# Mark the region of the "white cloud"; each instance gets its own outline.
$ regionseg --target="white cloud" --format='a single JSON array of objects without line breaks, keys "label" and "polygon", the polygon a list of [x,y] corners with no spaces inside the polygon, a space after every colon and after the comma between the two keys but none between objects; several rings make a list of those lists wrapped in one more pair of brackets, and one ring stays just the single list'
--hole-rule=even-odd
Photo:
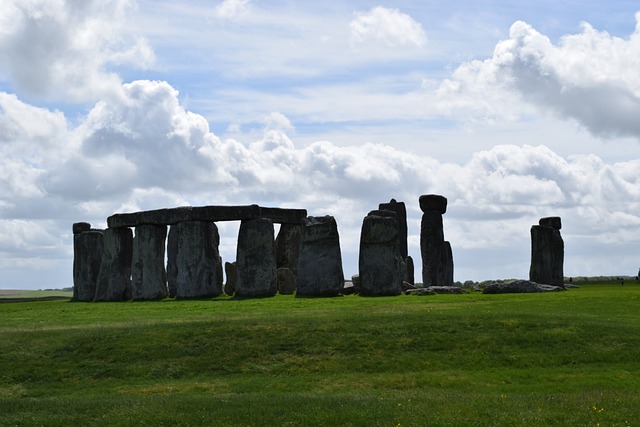
[{"label": "white cloud", "polygon": [[132,0],[89,0],[80,2],[36,0],[25,1],[7,0],[0,6],[3,28],[0,32],[0,68],[8,73],[16,87],[29,93],[53,99],[69,101],[80,101],[95,100],[120,87],[120,78],[108,66],[125,64],[145,68],[154,61],[154,53],[144,38],[132,36],[125,30],[126,12],[135,6]]},{"label": "white cloud", "polygon": [[427,38],[421,24],[408,15],[399,11],[398,9],[391,9],[380,6],[376,6],[367,12],[356,12],[355,17],[349,24],[352,42],[357,43],[368,41],[380,43],[388,47],[409,46],[422,47],[427,43]]},{"label": "white cloud", "polygon": [[443,82],[439,91],[440,98],[447,101],[452,110],[465,108],[471,116],[500,119],[513,118],[530,111],[517,105],[521,100],[543,111],[548,111],[561,117],[574,120],[595,135],[603,137],[631,136],[640,139],[640,123],[637,119],[637,112],[640,108],[640,82],[635,71],[640,69],[640,14],[636,14],[637,26],[629,38],[623,39],[595,29],[587,23],[583,24],[581,34],[563,36],[556,46],[550,39],[522,21],[515,22],[510,29],[510,38],[497,44],[492,57],[483,61],[473,61],[462,64],[453,74],[452,78]]},{"label": "white cloud", "polygon": [[216,6],[215,10],[215,14],[218,18],[223,19],[232,20],[240,18],[248,13],[251,0],[224,0]]}]

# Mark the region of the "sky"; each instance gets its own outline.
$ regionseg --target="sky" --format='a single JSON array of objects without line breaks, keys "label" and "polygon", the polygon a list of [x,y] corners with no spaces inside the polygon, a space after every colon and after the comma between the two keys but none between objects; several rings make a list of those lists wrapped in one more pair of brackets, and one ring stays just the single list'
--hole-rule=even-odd
[{"label": "sky", "polygon": [[[542,217],[561,216],[565,246],[565,276],[636,275],[640,263],[640,7],[636,1],[460,1],[412,0],[394,1],[190,0],[0,0],[0,288],[46,289],[72,286],[73,242],[72,223],[86,221],[96,228],[106,228],[106,218],[114,213],[190,205],[258,205],[306,209],[311,216],[333,215],[337,220],[346,278],[357,273],[359,237],[364,215],[393,198],[407,205],[410,253],[421,278],[419,195],[440,194],[449,200],[443,220],[445,237],[452,244],[456,281],[529,277],[531,227]],[[239,222],[219,223],[222,261],[234,261]]]}]

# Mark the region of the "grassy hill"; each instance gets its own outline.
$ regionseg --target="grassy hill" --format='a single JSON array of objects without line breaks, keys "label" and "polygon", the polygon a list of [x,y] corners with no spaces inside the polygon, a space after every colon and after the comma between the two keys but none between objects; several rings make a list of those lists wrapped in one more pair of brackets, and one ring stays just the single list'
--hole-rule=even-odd
[{"label": "grassy hill", "polygon": [[590,284],[566,292],[545,294],[408,296],[369,298],[355,296],[309,299],[284,296],[262,299],[238,300],[222,297],[211,300],[111,303],[74,303],[66,301],[19,302],[0,305],[0,425],[301,425],[407,426],[440,425],[640,425],[640,285],[630,283],[623,286]]}]

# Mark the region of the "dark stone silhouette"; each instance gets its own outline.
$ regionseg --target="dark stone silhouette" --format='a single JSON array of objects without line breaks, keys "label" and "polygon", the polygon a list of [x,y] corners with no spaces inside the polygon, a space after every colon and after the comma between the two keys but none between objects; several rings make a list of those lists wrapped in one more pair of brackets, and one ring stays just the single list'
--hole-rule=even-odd
[{"label": "dark stone silhouette", "polygon": [[265,218],[242,220],[239,230],[236,261],[237,265],[237,280],[235,296],[240,297],[255,297],[272,296],[276,294],[277,290],[276,260],[275,253],[274,230],[272,221]]},{"label": "dark stone silhouette", "polygon": [[300,248],[300,233],[301,225],[297,224],[288,224],[286,223],[281,225],[275,242],[276,246],[276,264],[277,268],[281,268],[281,267],[290,269],[294,275],[294,277],[297,276],[297,267]]},{"label": "dark stone silhouette", "polygon": [[296,279],[294,274],[289,268],[283,267],[277,268],[277,281],[278,293],[285,295],[290,295],[294,293],[296,289]]},{"label": "dark stone silhouette", "polygon": [[415,270],[413,258],[411,256],[407,256],[405,259],[405,270],[406,272],[405,281],[412,285],[415,285]]},{"label": "dark stone silhouette", "polygon": [[384,210],[396,212],[396,218],[398,226],[398,239],[400,254],[404,260],[408,255],[407,230],[407,220],[406,207],[404,202],[398,202],[394,199],[391,199],[389,203],[383,203],[379,204],[379,210]]},{"label": "dark stone silhouette", "polygon": [[453,258],[450,246],[444,239],[442,215],[446,212],[447,200],[445,197],[438,195],[424,195],[419,198],[420,207],[423,212],[420,238],[423,269],[422,271],[423,287],[453,285]]},{"label": "dark stone silhouette", "polygon": [[167,232],[167,227],[163,225],[140,225],[135,228],[135,234],[133,242],[132,285],[132,296],[134,300],[149,300],[162,299],[168,297],[167,280],[167,276],[164,264],[165,250],[165,243]]},{"label": "dark stone silhouette", "polygon": [[219,243],[219,236],[217,226],[213,222],[195,221],[187,221],[176,224],[170,228],[167,250],[168,269],[168,277],[170,294],[175,292],[175,298],[195,298],[212,297],[222,294],[222,278],[220,268],[220,258],[218,249]]},{"label": "dark stone silhouette", "polygon": [[96,282],[96,292],[94,297],[94,301],[125,301],[130,300],[132,296],[131,281],[131,268],[133,248],[133,234],[130,228],[109,228],[103,231],[103,248],[100,272]]},{"label": "dark stone silhouette", "polygon": [[73,225],[74,237],[74,242],[73,281],[74,281],[73,296],[73,301],[86,302],[90,302],[94,300],[97,281],[100,270],[102,260],[103,240],[103,235],[102,230],[91,230],[90,224],[86,223],[77,223]]},{"label": "dark stone silhouette", "polygon": [[560,233],[561,225],[561,217],[549,217],[540,219],[539,224],[531,227],[531,262],[529,276],[530,280],[533,282],[564,287],[563,265],[564,259],[564,243]]},{"label": "dark stone silhouette", "polygon": [[225,262],[224,267],[225,270],[226,282],[224,286],[224,291],[226,295],[231,296],[235,295],[237,280],[237,267],[235,262],[231,263],[229,262]]},{"label": "dark stone silhouette", "polygon": [[398,234],[399,230],[396,211],[377,210],[371,212],[364,218],[361,233],[359,259],[360,295],[367,296],[398,295],[402,293],[402,286],[404,266],[399,246]]},{"label": "dark stone silhouette", "polygon": [[301,231],[301,243],[298,261],[297,290],[297,296],[336,296],[340,294],[344,286],[344,278],[338,230],[335,218],[331,216],[317,217],[310,216],[304,219]]}]

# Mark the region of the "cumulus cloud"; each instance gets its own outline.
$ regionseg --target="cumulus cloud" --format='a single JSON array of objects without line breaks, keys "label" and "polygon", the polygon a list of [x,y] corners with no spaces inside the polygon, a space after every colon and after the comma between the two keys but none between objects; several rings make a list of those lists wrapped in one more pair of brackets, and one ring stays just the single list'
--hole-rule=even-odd
[{"label": "cumulus cloud", "polygon": [[598,31],[588,24],[583,22],[581,33],[562,37],[557,44],[525,22],[518,21],[511,26],[509,39],[497,43],[492,58],[465,63],[456,69],[451,78],[443,82],[438,93],[447,106],[454,109],[467,109],[471,116],[500,117],[523,113],[524,109],[516,107],[518,101],[523,100],[541,110],[548,111],[564,118],[574,120],[594,135],[602,137],[631,136],[640,139],[640,123],[637,119],[637,112],[640,108],[640,82],[635,71],[640,68],[640,12],[636,17],[636,30],[627,38],[616,37],[604,31]]},{"label": "cumulus cloud", "polygon": [[125,30],[126,11],[134,7],[133,0],[114,0],[60,1],[34,0],[30,1],[8,0],[0,4],[0,70],[4,69],[10,76],[16,87],[29,93],[53,99],[63,99],[67,101],[81,101],[94,100],[118,88],[121,82],[119,76],[108,68],[125,64],[145,68],[154,61],[154,53],[144,38],[131,35]]},{"label": "cumulus cloud", "polygon": [[421,24],[408,15],[399,11],[398,9],[393,9],[377,6],[366,12],[356,12],[354,18],[350,23],[351,39],[353,43],[371,42],[380,43],[386,47],[409,46],[422,47],[427,43],[427,38]]},{"label": "cumulus cloud", "polygon": [[224,0],[216,6],[215,11],[216,16],[221,19],[232,20],[240,18],[245,15],[246,15],[249,10],[251,0]]}]

